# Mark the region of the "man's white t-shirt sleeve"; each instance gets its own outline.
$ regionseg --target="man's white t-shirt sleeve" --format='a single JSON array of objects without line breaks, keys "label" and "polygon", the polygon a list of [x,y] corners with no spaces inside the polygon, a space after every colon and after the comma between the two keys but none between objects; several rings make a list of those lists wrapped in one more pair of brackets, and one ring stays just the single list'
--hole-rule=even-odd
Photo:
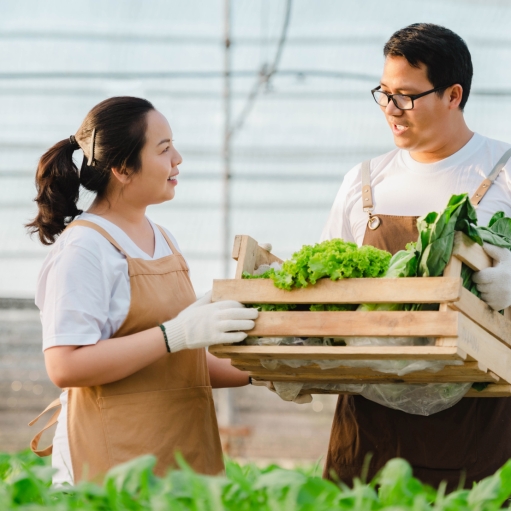
[{"label": "man's white t-shirt sleeve", "polygon": [[101,339],[101,331],[108,318],[111,284],[102,267],[101,260],[91,251],[79,245],[68,244],[55,258],[47,273],[46,291],[44,303],[43,340],[43,350],[54,346],[71,345],[90,345],[95,344]]},{"label": "man's white t-shirt sleeve", "polygon": [[359,164],[348,172],[345,177],[336,196],[327,221],[323,229],[321,236],[320,241],[331,240],[329,239],[340,238],[350,242],[356,242],[350,227],[350,221],[348,213],[347,203],[350,198],[350,190],[359,174],[361,165]]}]

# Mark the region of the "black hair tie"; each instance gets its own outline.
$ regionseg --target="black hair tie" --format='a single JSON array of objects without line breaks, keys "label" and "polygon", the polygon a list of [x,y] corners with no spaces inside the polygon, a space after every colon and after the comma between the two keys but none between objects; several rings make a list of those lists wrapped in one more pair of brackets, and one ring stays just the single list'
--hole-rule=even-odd
[{"label": "black hair tie", "polygon": [[74,135],[72,135],[69,137],[69,141],[74,151],[75,150],[76,150],[80,148],[80,147]]}]

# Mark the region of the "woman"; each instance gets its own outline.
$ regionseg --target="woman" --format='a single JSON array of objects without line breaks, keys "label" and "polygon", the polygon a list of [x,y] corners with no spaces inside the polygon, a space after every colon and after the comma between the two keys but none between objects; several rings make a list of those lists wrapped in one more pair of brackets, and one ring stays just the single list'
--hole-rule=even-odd
[{"label": "woman", "polygon": [[[147,100],[129,97],[115,97],[102,102],[90,111],[75,136],[57,143],[42,156],[36,175],[38,215],[27,227],[46,245],[54,244],[40,272],[35,301],[41,312],[45,362],[50,379],[65,391],[46,409],[57,408],[47,427],[58,420],[53,449],[54,483],[74,483],[82,479],[98,479],[112,466],[142,454],[152,453],[158,457],[156,472],[162,474],[174,463],[177,450],[195,470],[209,474],[219,473],[223,467],[218,431],[210,387],[240,386],[248,383],[248,375],[205,353],[205,347],[220,343],[240,342],[253,327],[257,312],[231,300],[212,304],[209,295],[197,301],[188,273],[188,268],[171,233],[152,223],[145,215],[147,206],[171,200],[174,196],[181,156],[172,144],[172,132],[166,119]],[[97,195],[86,213],[77,209],[80,185]],[[79,148],[85,153],[80,172],[72,161],[73,152]],[[32,449],[41,456],[51,454],[52,447],[36,450],[42,431],[32,440]]]}]

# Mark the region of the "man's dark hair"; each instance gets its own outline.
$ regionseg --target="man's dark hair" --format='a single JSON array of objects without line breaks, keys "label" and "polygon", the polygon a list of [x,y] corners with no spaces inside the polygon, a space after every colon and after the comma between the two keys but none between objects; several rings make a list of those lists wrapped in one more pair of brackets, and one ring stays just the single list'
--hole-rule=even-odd
[{"label": "man's dark hair", "polygon": [[[427,77],[434,87],[449,86],[460,83],[463,89],[462,99],[459,106],[462,111],[470,94],[473,70],[470,52],[466,44],[462,38],[447,28],[438,25],[426,23],[416,23],[399,30],[393,34],[384,47],[384,56],[399,57],[404,57],[411,66],[419,68],[421,62],[427,67]],[[443,91],[437,93],[442,96]]]}]

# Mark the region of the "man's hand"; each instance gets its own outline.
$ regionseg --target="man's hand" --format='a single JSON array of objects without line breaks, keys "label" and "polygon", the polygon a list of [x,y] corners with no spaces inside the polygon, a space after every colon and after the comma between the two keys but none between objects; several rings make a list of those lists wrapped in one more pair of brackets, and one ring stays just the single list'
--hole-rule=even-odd
[{"label": "man's hand", "polygon": [[499,311],[504,309],[511,305],[511,250],[485,243],[483,247],[485,251],[494,261],[494,266],[475,273],[472,278],[481,294],[481,298],[494,310]]},{"label": "man's hand", "polygon": [[[301,394],[294,398],[292,402],[299,404],[306,404],[312,402],[313,399],[311,394]],[[274,388],[273,382],[267,381],[261,381],[252,379],[252,385],[257,386],[264,386],[271,391],[279,395],[276,391],[275,386]]]}]

